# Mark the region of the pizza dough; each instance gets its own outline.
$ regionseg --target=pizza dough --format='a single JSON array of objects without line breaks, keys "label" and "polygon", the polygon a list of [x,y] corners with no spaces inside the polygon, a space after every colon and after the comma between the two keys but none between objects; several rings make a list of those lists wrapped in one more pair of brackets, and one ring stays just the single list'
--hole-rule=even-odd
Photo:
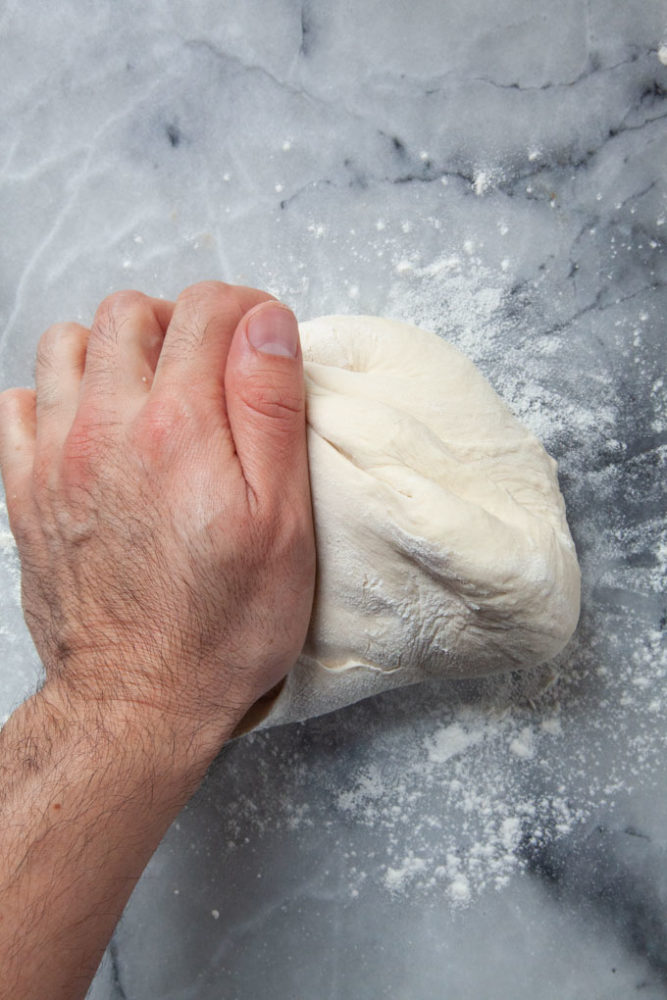
[{"label": "pizza dough", "polygon": [[570,638],[579,617],[580,571],[557,481],[556,465],[534,436],[520,425],[472,362],[437,336],[400,322],[365,316],[329,316],[300,325],[307,392],[308,443],[318,558],[316,597],[306,646],[282,687],[257,704],[244,722],[247,730],[317,716],[386,689],[412,683],[431,676],[465,677],[534,666],[556,655]]}]

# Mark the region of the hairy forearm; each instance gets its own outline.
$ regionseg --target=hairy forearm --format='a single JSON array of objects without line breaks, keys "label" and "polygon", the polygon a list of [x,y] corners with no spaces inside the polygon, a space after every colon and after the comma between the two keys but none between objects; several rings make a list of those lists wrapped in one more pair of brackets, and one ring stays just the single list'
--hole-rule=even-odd
[{"label": "hairy forearm", "polygon": [[84,995],[124,906],[143,869],[172,819],[196,788],[209,762],[210,753],[188,752],[187,744],[155,718],[131,709],[120,715],[101,706],[74,711],[46,688],[19,708],[0,731],[0,999],[6,1000],[73,1000]]}]

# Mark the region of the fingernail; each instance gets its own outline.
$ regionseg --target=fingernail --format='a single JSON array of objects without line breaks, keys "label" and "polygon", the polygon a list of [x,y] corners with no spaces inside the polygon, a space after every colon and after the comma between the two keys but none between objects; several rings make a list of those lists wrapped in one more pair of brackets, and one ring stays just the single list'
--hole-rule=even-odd
[{"label": "fingernail", "polygon": [[267,354],[291,357],[296,357],[299,341],[298,326],[293,313],[283,306],[271,304],[264,306],[250,316],[247,326],[247,336],[250,343],[257,350]]}]

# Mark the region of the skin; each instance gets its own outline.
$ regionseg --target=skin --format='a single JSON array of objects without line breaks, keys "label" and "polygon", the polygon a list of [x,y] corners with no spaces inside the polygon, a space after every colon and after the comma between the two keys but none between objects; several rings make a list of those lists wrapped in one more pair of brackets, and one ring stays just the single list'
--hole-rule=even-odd
[{"label": "skin", "polygon": [[129,894],[164,833],[252,703],[284,677],[302,649],[312,606],[315,554],[306,451],[303,369],[295,321],[289,310],[258,290],[209,282],[186,289],[174,304],[125,291],[102,302],[90,329],[70,323],[50,327],[39,342],[35,391],[15,388],[0,395],[0,461],[11,525],[21,558],[23,612],[47,674],[44,686],[12,715],[0,733],[0,997],[5,1000],[73,1000],[84,995]]}]

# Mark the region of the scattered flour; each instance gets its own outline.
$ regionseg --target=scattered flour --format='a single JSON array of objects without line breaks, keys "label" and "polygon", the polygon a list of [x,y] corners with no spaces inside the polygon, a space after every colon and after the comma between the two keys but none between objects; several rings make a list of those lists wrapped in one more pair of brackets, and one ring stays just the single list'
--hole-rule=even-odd
[{"label": "scattered flour", "polygon": [[428,758],[431,763],[440,764],[461,753],[483,740],[488,730],[488,726],[479,723],[466,727],[459,722],[455,722],[436,732],[427,745]]},{"label": "scattered flour", "polygon": [[403,767],[388,765],[381,771],[376,762],[355,772],[354,783],[336,794],[336,805],[357,825],[367,826],[383,842],[385,859],[377,875],[390,893],[445,891],[455,905],[467,903],[487,886],[500,888],[522,863],[518,850],[537,825],[556,822],[561,833],[571,830],[584,813],[558,797],[540,796],[526,787],[526,775],[513,770],[512,757],[528,760],[536,754],[536,743],[541,741],[543,754],[554,753],[547,740],[558,727],[535,728],[509,714],[499,717],[493,710],[463,709],[421,741],[421,748],[409,756]]}]

